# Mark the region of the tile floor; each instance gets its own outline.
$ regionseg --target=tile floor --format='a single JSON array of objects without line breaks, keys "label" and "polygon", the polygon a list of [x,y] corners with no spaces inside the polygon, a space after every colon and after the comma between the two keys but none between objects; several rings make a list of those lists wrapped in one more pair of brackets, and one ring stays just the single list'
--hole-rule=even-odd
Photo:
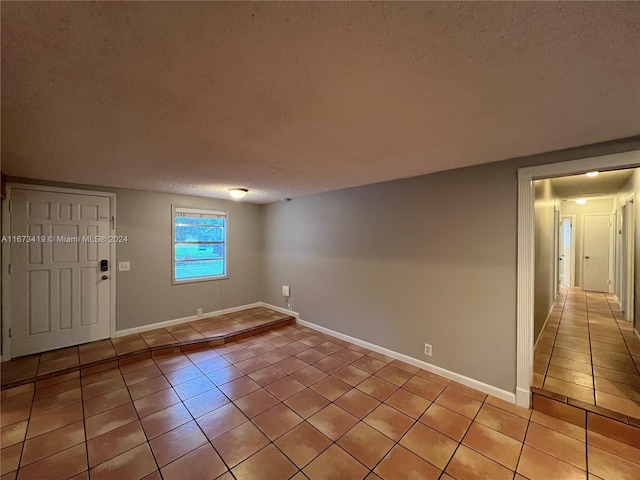
[{"label": "tile floor", "polygon": [[113,366],[108,364],[1,391],[1,479],[163,479],[167,480],[222,479],[345,479],[350,480],[465,479],[616,479],[640,479],[640,439],[631,435],[624,443],[535,411],[524,410],[423,370],[295,324],[231,344],[185,353],[159,356]]},{"label": "tile floor", "polygon": [[573,289],[563,290],[556,301],[534,355],[534,381],[533,386],[640,419],[640,341],[633,332],[630,322],[625,322],[612,296],[604,294]]},{"label": "tile floor", "polygon": [[195,342],[233,337],[246,331],[277,324],[293,317],[264,307],[256,307],[218,316],[203,318],[195,321],[116,338],[103,340],[14,359],[1,365],[2,386],[21,381],[34,381],[38,377],[43,378],[67,370],[74,370],[81,366],[87,366],[155,349],[188,344]]}]

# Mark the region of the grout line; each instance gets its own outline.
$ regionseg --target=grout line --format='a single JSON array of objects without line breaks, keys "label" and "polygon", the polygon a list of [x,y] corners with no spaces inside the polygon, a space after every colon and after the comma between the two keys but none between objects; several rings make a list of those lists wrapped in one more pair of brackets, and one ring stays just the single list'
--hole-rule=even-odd
[{"label": "grout line", "polygon": [[[546,367],[545,371],[543,375],[543,380],[542,384],[540,388],[544,388],[548,374],[548,370],[550,369],[551,364],[551,360],[555,346],[562,319],[564,312],[564,310],[568,295],[568,292],[563,294],[562,303],[560,309],[560,315],[553,340],[552,345],[551,351],[549,355],[549,360]],[[553,308],[555,307],[555,303]]]},{"label": "grout line", "polygon": [[586,307],[587,330],[589,341],[589,353],[591,361],[591,375],[592,385],[593,405],[596,405],[595,382],[595,374],[593,364],[593,353],[591,345],[591,336],[589,304],[587,294],[583,291],[584,292]]},{"label": "grout line", "polygon": [[[355,385],[347,384],[350,388],[345,392],[332,401],[329,401],[328,404],[321,409],[318,411],[320,411],[325,408],[329,405],[331,404],[335,404],[335,402],[345,394],[355,388],[363,382],[370,378],[374,376],[379,379],[386,381],[381,376],[380,378],[377,374],[388,365],[391,365],[392,362],[388,362],[390,363],[386,363],[384,367],[373,373],[367,371],[368,375],[366,379],[364,379],[360,382]],[[201,372],[203,376],[209,380],[213,384],[213,388],[207,391],[211,390],[216,389],[226,397],[226,394],[219,388],[220,386],[211,380],[204,372],[188,355],[194,352],[180,352],[176,355],[181,355],[185,357],[189,362],[191,364],[188,366],[194,366]],[[456,448],[449,459],[449,461],[445,467],[442,471],[446,470],[447,467],[451,460],[454,456],[460,445],[461,444],[468,433],[469,429],[477,417],[482,407],[486,402],[488,396],[485,396],[484,400],[481,402],[481,406],[480,407],[474,416],[469,426],[465,432],[461,440],[459,441],[452,439],[452,440],[456,441],[457,445]],[[388,405],[386,402],[390,397],[392,395],[395,393],[407,383],[407,382],[416,377],[423,378],[418,376],[419,370],[418,371],[412,374],[411,375],[403,384],[399,386],[395,384],[392,384],[396,387],[393,393],[385,398],[383,401],[376,400],[380,402],[380,405],[384,404],[391,408],[395,411],[397,411],[402,414],[407,415],[402,412],[401,412],[391,405]],[[267,445],[266,445],[255,452],[253,454],[242,460],[243,461],[237,464],[239,465],[246,461],[265,448],[270,444],[272,444],[287,458],[288,458],[286,454],[280,450],[278,446],[275,443],[275,441],[273,441],[267,437],[268,441]],[[389,451],[397,446],[401,440],[417,423],[419,423],[420,414],[416,419],[414,419],[410,416],[407,417],[412,418],[413,421],[411,425],[403,435],[396,441],[392,439],[394,443],[390,450]],[[333,444],[335,444],[358,462],[361,463],[358,459],[345,450],[337,444],[338,441],[352,429],[350,428],[344,434],[339,437],[334,441],[330,439],[329,439],[331,442],[327,448],[328,448]],[[448,382],[446,386],[441,386],[443,387],[441,392],[435,397],[433,401],[430,402],[429,406],[425,411],[429,409],[434,404],[435,404],[437,399],[452,385],[452,382]],[[131,393],[129,389],[129,385],[127,385],[125,381],[125,388],[127,388],[127,391],[129,395],[130,403],[133,407],[136,412],[137,421],[141,423],[141,418],[136,408],[135,410],[135,405],[133,400],[131,396]],[[198,426],[202,432],[202,430],[202,429],[198,423],[196,417],[187,409],[185,403],[184,405],[185,400],[184,400],[179,396],[178,395],[179,401],[179,402],[188,412],[191,417],[192,420],[188,420],[191,421],[195,421]],[[269,410],[275,407],[280,404],[284,404],[287,408],[289,408],[284,402],[289,398],[290,398],[296,395],[301,392],[297,392],[296,394],[290,396],[285,399],[281,400],[280,398],[274,396],[278,401],[276,404],[272,405],[269,409],[265,410],[265,412]],[[315,385],[319,382],[327,378],[338,378],[333,375],[336,372],[332,372],[334,373],[329,374],[316,382],[315,382],[310,385],[308,385],[304,384],[305,388],[303,391],[309,389],[314,385]],[[294,462],[290,462],[295,466],[297,472],[301,472],[303,468],[305,468],[312,462],[320,456],[326,449],[320,452],[311,460],[304,466],[300,469]],[[83,421],[85,424],[85,444],[86,442],[86,419],[84,416],[84,393],[82,390],[82,384],[81,377],[79,380],[81,384],[80,389],[81,387],[81,396],[83,404],[82,406],[83,408]],[[276,347],[275,345],[271,345],[275,347],[267,352],[264,352],[255,354],[251,357],[249,358],[259,358],[263,355],[274,351],[281,350],[281,347]],[[302,422],[301,422],[294,426],[286,432],[282,433],[278,438],[280,438],[284,435],[285,435],[293,429],[297,427],[303,423],[305,423],[310,424],[314,429],[315,427],[308,422],[308,419],[304,418],[303,417]],[[160,375],[156,376],[158,377],[162,376],[169,384],[171,389],[175,392],[175,386],[170,382],[168,380],[164,371],[160,369]],[[153,453],[153,449],[151,449],[150,443],[146,433],[143,428],[143,433],[145,436],[145,438],[153,457],[156,462],[156,467],[158,467],[158,471],[159,471],[159,467],[157,463],[157,460],[155,460],[155,456]],[[225,354],[221,354],[217,355],[220,356],[226,360],[229,361],[230,365],[227,365],[214,370],[214,372],[228,367],[230,366],[234,366],[236,368],[234,363],[228,360],[224,355]],[[324,358],[328,358],[330,357],[335,358],[332,354],[326,355],[328,354],[324,354],[325,356],[318,360],[312,363],[307,363],[306,361],[304,362],[308,365],[313,365],[318,362],[324,359]],[[247,417],[248,421],[250,421],[254,426],[260,430],[258,426],[255,424],[254,419],[256,418],[264,412],[260,412],[258,415],[256,415],[252,418]],[[370,469],[369,467],[365,466],[369,472],[373,471],[388,454],[390,452],[387,452],[382,458],[374,467]],[[233,477],[233,474],[229,468],[229,467],[217,450],[216,450],[226,468],[231,474]],[[157,357],[155,358],[151,357],[152,364],[159,368],[159,366],[157,362],[156,364],[156,359],[161,358],[163,357]],[[265,388],[269,385],[275,382],[272,382],[266,385],[258,384],[260,385],[260,389],[264,389],[266,392],[271,393]],[[118,366],[113,368],[118,368],[120,377],[124,380],[124,374],[120,368],[119,364]],[[357,359],[356,360],[345,362],[345,366],[341,367],[342,368],[346,368],[346,366],[352,365]],[[295,377],[292,377],[292,374],[286,374],[284,371],[285,375],[285,376],[281,377],[281,379],[286,377],[293,378],[295,381]],[[354,424],[354,428],[358,423],[363,422],[363,420],[356,416],[357,420],[357,421],[355,425]],[[307,344],[307,349],[303,350],[305,351],[317,348],[314,346],[308,346]],[[289,355],[285,358],[298,358],[294,356],[296,355],[292,355],[285,351]],[[253,343],[249,343],[249,347],[245,347],[241,345],[240,348],[243,348],[248,350]],[[275,365],[268,362],[267,361],[268,365],[260,368],[266,368],[270,366],[274,366]],[[228,396],[227,398],[231,404],[235,405],[235,401],[230,399]],[[531,416],[527,420],[527,430],[528,428],[531,420]],[[249,378],[250,373],[248,374],[243,371],[243,376]],[[209,444],[213,445],[212,441],[205,435]],[[495,460],[491,459],[485,455],[484,455],[479,452],[477,452],[481,455],[495,462]],[[418,455],[414,453],[416,455],[424,461],[428,463],[431,463],[429,462]],[[182,424],[168,431],[171,431],[182,426],[183,424]],[[102,381],[109,380],[110,378],[114,378],[115,376],[113,377],[109,377],[105,379],[101,380]],[[341,345],[343,348],[337,351],[340,351],[347,347],[343,345]],[[182,458],[182,456],[172,460],[172,462],[178,460],[178,458]],[[199,394],[195,395],[194,396],[194,397],[201,394],[207,392],[200,392]],[[88,458],[87,459],[87,468],[90,468],[89,467]],[[211,347],[209,348],[215,351],[215,347]],[[369,395],[365,392],[362,392],[362,391],[358,389],[361,392],[366,395]],[[246,396],[246,395],[243,395],[243,396],[236,399],[237,400]],[[185,455],[195,450],[196,449],[194,449],[189,452],[185,453]],[[495,407],[502,411],[504,411],[499,407]],[[266,340],[259,340],[260,342],[264,342]],[[35,396],[35,384],[34,387],[34,393],[33,393]],[[149,395],[152,395],[158,392],[154,392]],[[459,392],[463,395],[467,395],[462,392]],[[374,428],[376,431],[380,431],[374,427],[371,428]],[[524,438],[521,444],[524,445]],[[142,381],[146,381],[151,379],[146,379]],[[122,452],[118,455],[120,455],[126,452]],[[248,395],[252,393],[253,392],[249,392],[247,395]],[[175,369],[177,370],[173,370],[171,371],[176,371],[180,369]],[[282,334],[285,335],[289,335],[286,333]],[[332,341],[329,339],[325,340],[328,341]],[[162,435],[169,432],[164,432]],[[423,379],[429,381],[431,381],[428,379]],[[176,386],[181,384],[179,382]],[[437,430],[436,430],[437,432],[443,434]],[[310,335],[316,334],[315,332]],[[105,393],[103,393],[100,395],[104,395]],[[521,453],[523,447],[521,447]],[[88,449],[87,451],[87,457],[88,455]],[[187,367],[181,367],[184,368],[189,368]],[[213,373],[213,372],[209,372],[210,374]],[[333,338],[333,337],[328,336],[328,337]],[[251,339],[254,340],[255,337]],[[299,353],[297,354],[301,353],[303,352],[297,352]],[[29,419],[29,421],[31,417],[30,415]],[[324,435],[321,431],[320,433]],[[526,436],[526,431],[525,433],[525,438]],[[138,448],[136,447],[138,446],[134,447],[132,448]],[[110,460],[109,458],[108,460],[104,460],[106,461]],[[517,468],[517,463],[516,465],[516,470]],[[112,407],[115,408],[119,408],[117,407]],[[132,370],[130,371],[134,371],[136,370]],[[157,377],[153,377],[151,378],[155,378]],[[239,377],[237,378],[241,378],[243,377]],[[187,380],[185,381],[189,381],[191,380]],[[142,382],[138,382],[136,383],[140,383]],[[226,382],[224,383],[228,383],[230,382]],[[105,392],[107,393],[111,393],[109,392]],[[378,408],[379,404],[378,406],[375,408]],[[505,413],[509,413],[511,412],[507,412]],[[215,447],[213,447],[214,449],[215,451]],[[337,406],[340,408],[342,407]],[[256,370],[257,371],[261,369]],[[213,411],[217,409],[212,410]],[[127,450],[128,451],[132,449]],[[287,337],[290,338],[292,337]],[[256,342],[258,341],[257,339]],[[233,352],[228,352],[231,353]],[[335,353],[337,352],[332,352]],[[217,357],[212,357],[215,358]],[[302,367],[305,368],[307,367]],[[99,373],[101,372],[96,372]],[[294,373],[296,372],[291,372]],[[185,382],[180,382],[183,383]],[[143,398],[145,397],[140,397]],[[472,398],[474,397],[469,397]],[[427,400],[429,399],[424,399]],[[442,407],[445,408],[447,407]],[[104,412],[99,412],[102,413]],[[156,413],[158,412],[153,412]],[[107,433],[109,432],[104,432]],[[204,436],[204,431],[203,433]],[[25,435],[26,437],[26,432]],[[196,447],[199,448],[201,447]],[[116,457],[111,457],[114,458]]]}]

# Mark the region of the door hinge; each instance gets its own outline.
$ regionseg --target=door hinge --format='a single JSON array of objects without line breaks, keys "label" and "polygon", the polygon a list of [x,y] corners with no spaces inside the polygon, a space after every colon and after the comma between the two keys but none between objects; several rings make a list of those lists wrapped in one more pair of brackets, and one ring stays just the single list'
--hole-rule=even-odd
[{"label": "door hinge", "polygon": [[9,338],[12,338],[12,328],[9,328],[8,333]]},{"label": "door hinge", "polygon": [[9,264],[8,267],[8,273],[11,274],[12,274],[12,264]]},{"label": "door hinge", "polygon": [[111,228],[113,230],[115,230],[115,216],[112,216],[111,219],[111,225],[112,223]]},{"label": "door hinge", "polygon": [[12,211],[12,202],[13,201],[9,200],[8,205],[8,210],[10,214]]}]

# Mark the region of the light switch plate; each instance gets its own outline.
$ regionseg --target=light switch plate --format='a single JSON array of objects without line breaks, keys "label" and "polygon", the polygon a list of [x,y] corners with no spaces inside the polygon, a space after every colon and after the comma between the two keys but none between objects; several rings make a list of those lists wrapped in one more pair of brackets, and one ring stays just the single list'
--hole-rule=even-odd
[{"label": "light switch plate", "polygon": [[126,262],[119,262],[118,265],[118,271],[130,271],[130,262],[128,261],[124,261]]}]

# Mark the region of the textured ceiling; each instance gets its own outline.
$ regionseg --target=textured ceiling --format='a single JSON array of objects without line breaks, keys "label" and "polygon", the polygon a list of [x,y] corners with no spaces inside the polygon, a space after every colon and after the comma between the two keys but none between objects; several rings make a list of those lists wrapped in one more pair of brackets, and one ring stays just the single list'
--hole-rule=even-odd
[{"label": "textured ceiling", "polygon": [[246,201],[263,202],[511,158],[640,134],[640,2],[362,3],[256,2],[1,2],[2,107],[2,168],[8,175],[56,181],[222,197],[230,186],[250,188]]},{"label": "textured ceiling", "polygon": [[551,184],[558,196],[563,197],[583,196],[592,195],[607,195],[617,193],[624,184],[632,175],[633,169],[620,170],[605,172],[600,172],[598,176],[594,177],[589,177],[584,174],[561,177],[551,179]]}]

